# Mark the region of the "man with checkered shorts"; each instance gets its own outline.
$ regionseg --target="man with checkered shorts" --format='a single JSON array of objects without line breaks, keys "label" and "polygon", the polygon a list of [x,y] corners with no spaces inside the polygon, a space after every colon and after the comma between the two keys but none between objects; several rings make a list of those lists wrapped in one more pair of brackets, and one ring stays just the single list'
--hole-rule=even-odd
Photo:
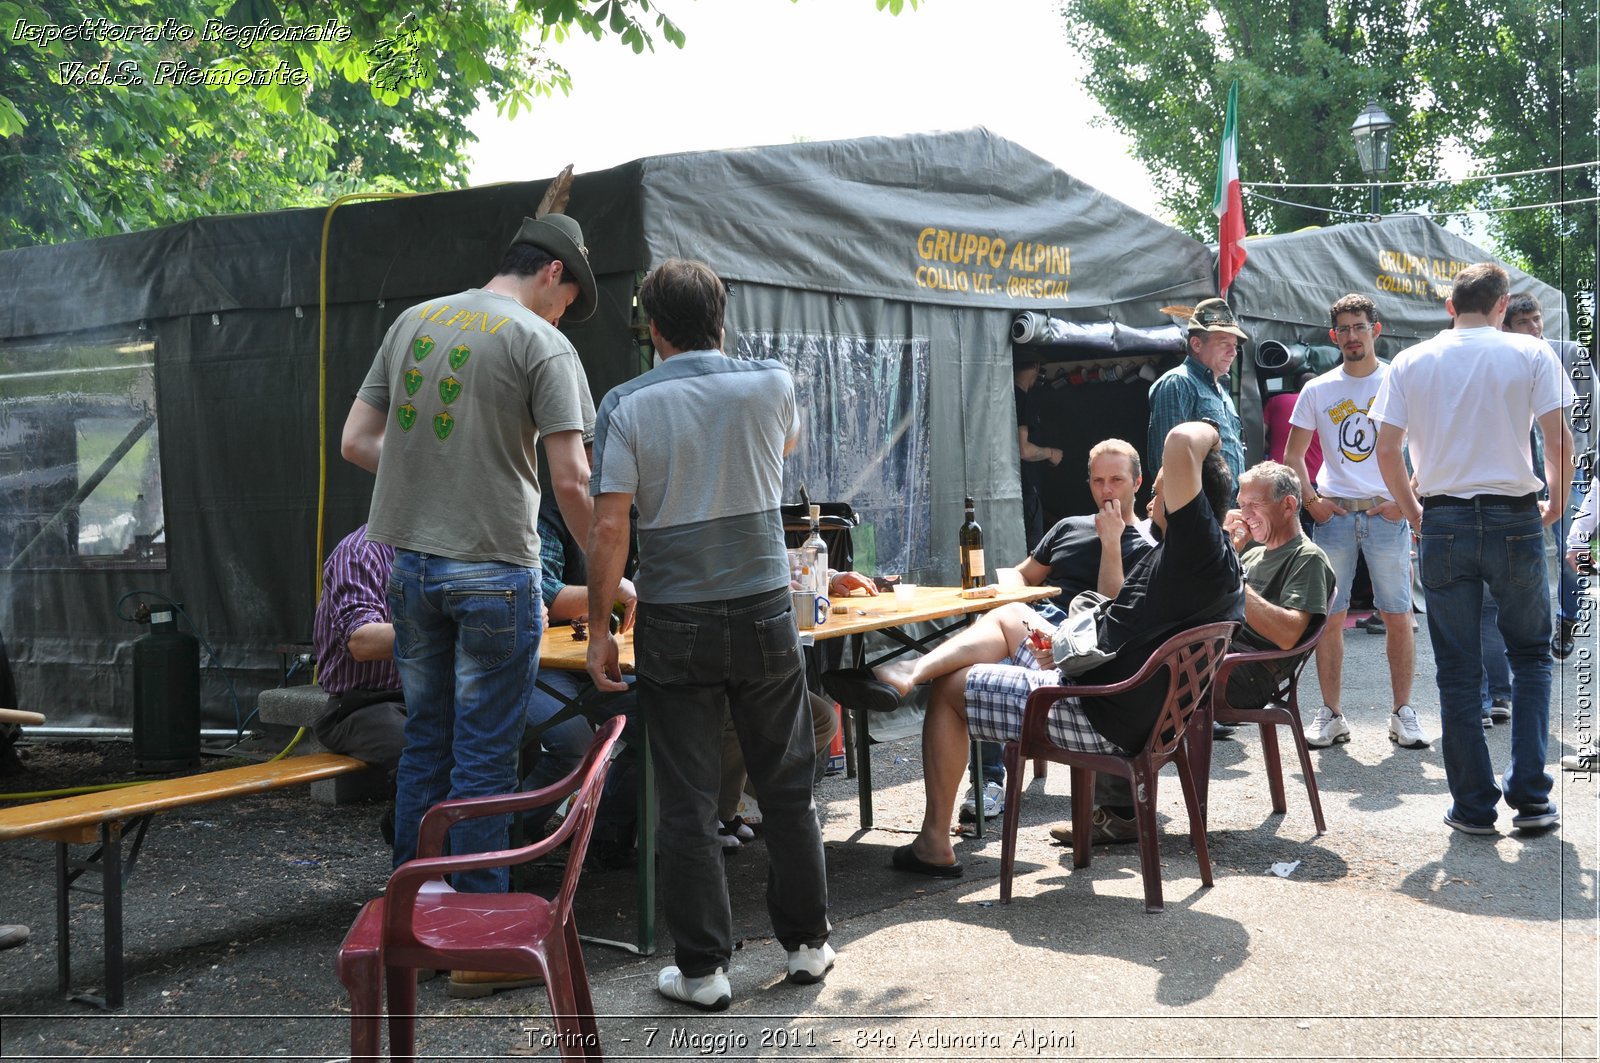
[{"label": "man with checkered shorts", "polygon": [[[1242,619],[1244,597],[1240,564],[1220,524],[1234,487],[1214,424],[1187,421],[1168,432],[1149,510],[1162,543],[1132,567],[1101,623],[1100,649],[1118,651],[1115,659],[1078,677],[1085,684],[1112,684],[1135,674],[1162,640],[1182,629],[1216,621]],[[985,626],[981,635],[951,639],[923,659],[934,678],[923,730],[925,809],[921,830],[913,842],[894,851],[893,864],[899,870],[942,878],[963,874],[950,839],[951,818],[971,739],[1005,742],[1018,737],[1026,699],[1036,687],[1059,684],[1061,674],[1050,664],[1042,665],[1029,647],[1028,636],[1035,628],[1047,629],[1036,612],[1021,604],[998,609],[999,623]],[[1071,698],[1058,704],[1048,725],[1053,740],[1069,748],[1123,754],[1143,745],[1160,709],[1165,689],[1158,682],[1084,707]]]}]

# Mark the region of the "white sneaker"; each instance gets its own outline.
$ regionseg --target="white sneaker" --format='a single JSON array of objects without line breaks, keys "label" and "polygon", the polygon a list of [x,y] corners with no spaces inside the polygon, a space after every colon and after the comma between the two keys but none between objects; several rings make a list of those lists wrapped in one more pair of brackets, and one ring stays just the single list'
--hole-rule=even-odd
[{"label": "white sneaker", "polygon": [[736,815],[731,820],[721,821],[719,833],[723,835],[731,835],[736,838],[742,843],[752,841],[755,836],[754,832],[744,821],[741,817]]},{"label": "white sneaker", "polygon": [[720,968],[708,975],[694,978],[684,976],[678,967],[674,965],[663,968],[658,977],[658,992],[666,998],[683,1003],[702,1011],[713,1012],[726,1010],[731,1002],[731,989],[724,969]]},{"label": "white sneaker", "polygon": [[1403,705],[1391,714],[1389,726],[1389,739],[1406,749],[1420,749],[1429,747],[1429,742],[1423,735],[1415,712],[1410,705]]},{"label": "white sneaker", "polygon": [[1349,742],[1351,738],[1351,729],[1342,714],[1335,713],[1329,706],[1323,705],[1317,712],[1306,734],[1307,745],[1318,748],[1324,748],[1339,742]]},{"label": "white sneaker", "polygon": [[[984,804],[983,813],[986,819],[999,818],[1004,812],[1004,788],[1000,783],[989,782],[985,784],[983,795]],[[960,810],[962,820],[974,820],[977,813],[976,799],[970,788]]]},{"label": "white sneaker", "polygon": [[835,950],[825,942],[818,947],[803,946],[788,953],[788,981],[798,984],[812,984],[820,981],[834,964],[836,956]]}]

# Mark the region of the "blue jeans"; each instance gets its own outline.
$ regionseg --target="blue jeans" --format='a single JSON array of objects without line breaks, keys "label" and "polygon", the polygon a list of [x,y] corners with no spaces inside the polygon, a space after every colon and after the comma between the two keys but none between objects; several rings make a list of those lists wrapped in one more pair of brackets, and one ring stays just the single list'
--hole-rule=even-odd
[{"label": "blue jeans", "polygon": [[[497,562],[466,562],[398,549],[387,595],[395,628],[395,659],[407,701],[406,746],[398,766],[395,820],[395,867],[415,856],[420,819],[431,806],[445,799],[515,792],[517,752],[537,668],[541,632],[539,570]],[[509,815],[463,821],[450,831],[447,848],[453,854],[495,851],[509,847]],[[455,889],[465,892],[504,892],[508,886],[507,868],[467,871],[453,876]]]},{"label": "blue jeans", "polygon": [[[540,735],[540,748],[537,758],[523,780],[523,790],[534,790],[558,781],[577,767],[593,739],[594,730],[582,714],[542,731]],[[553,717],[582,695],[592,695],[593,686],[585,673],[551,668],[537,671],[537,681],[559,692],[560,697],[536,686],[529,694],[526,721],[530,729]],[[636,790],[633,775],[616,762],[608,773],[593,829],[597,836],[605,836],[608,830],[634,822]],[[631,718],[637,698],[631,689],[626,693],[607,695],[598,705],[608,716],[621,714]],[[555,810],[553,806],[524,813],[522,830],[531,839],[536,839]]]},{"label": "blue jeans", "polygon": [[1493,700],[1504,700],[1509,702],[1512,696],[1512,683],[1510,667],[1506,654],[1506,645],[1498,627],[1498,608],[1491,593],[1485,589],[1484,603],[1480,625],[1480,638],[1482,657],[1482,679],[1480,685],[1480,703],[1483,713],[1487,714]]},{"label": "blue jeans", "polygon": [[749,782],[763,813],[769,866],[766,902],[777,940],[787,950],[821,944],[829,936],[825,860],[812,790],[816,753],[798,636],[787,587],[734,600],[667,605],[639,602],[635,635],[638,709],[648,723],[659,797],[659,851],[664,917],[675,943],[677,966],[691,978],[728,966],[733,948],[732,924],[716,809],[721,773],[721,738],[725,710],[731,717],[743,751]]},{"label": "blue jeans", "polygon": [[1330,517],[1327,521],[1314,526],[1312,538],[1328,557],[1335,579],[1335,594],[1329,608],[1330,615],[1347,611],[1350,600],[1350,590],[1355,580],[1358,556],[1364,556],[1372,586],[1375,607],[1382,613],[1411,613],[1411,528],[1405,520],[1390,521],[1370,511]]},{"label": "blue jeans", "polygon": [[1481,634],[1485,585],[1499,606],[1497,626],[1504,641],[1512,675],[1511,763],[1501,781],[1507,804],[1520,809],[1544,804],[1554,782],[1545,769],[1551,683],[1551,615],[1544,560],[1544,530],[1534,504],[1481,498],[1466,506],[1434,505],[1424,511],[1419,542],[1419,564],[1426,595],[1441,707],[1442,753],[1456,819],[1476,825],[1492,825],[1502,791],[1496,782],[1481,721],[1480,684],[1483,664]]}]

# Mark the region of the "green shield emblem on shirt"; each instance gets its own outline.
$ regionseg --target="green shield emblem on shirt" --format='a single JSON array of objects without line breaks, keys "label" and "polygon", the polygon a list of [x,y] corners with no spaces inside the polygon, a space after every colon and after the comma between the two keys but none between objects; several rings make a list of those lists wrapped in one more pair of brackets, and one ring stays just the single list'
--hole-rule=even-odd
[{"label": "green shield emblem on shirt", "polygon": [[452,369],[459,371],[469,358],[471,353],[470,348],[463,344],[452,348],[449,355],[449,362]]},{"label": "green shield emblem on shirt", "polygon": [[446,378],[439,383],[439,394],[442,401],[447,405],[453,403],[460,395],[462,391],[462,386],[459,380],[452,376]]},{"label": "green shield emblem on shirt", "polygon": [[404,383],[405,389],[408,395],[415,396],[423,381],[423,374],[415,368],[407,369],[404,375]]},{"label": "green shield emblem on shirt", "polygon": [[419,361],[423,360],[431,353],[435,346],[435,341],[430,337],[425,336],[415,340],[413,346],[413,353],[416,360]]},{"label": "green shield emblem on shirt", "polygon": [[454,418],[447,412],[441,412],[434,417],[433,425],[436,436],[441,442],[446,440],[453,430]]},{"label": "green shield emblem on shirt", "polygon": [[397,419],[403,431],[409,431],[415,424],[417,417],[417,409],[413,404],[405,403],[396,410]]}]

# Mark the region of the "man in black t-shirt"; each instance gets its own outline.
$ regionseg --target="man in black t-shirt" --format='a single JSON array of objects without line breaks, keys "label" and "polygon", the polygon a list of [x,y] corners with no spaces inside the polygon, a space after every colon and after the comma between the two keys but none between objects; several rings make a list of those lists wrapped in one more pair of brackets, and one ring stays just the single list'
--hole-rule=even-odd
[{"label": "man in black t-shirt", "polygon": [[[1121,583],[1124,571],[1154,546],[1135,527],[1135,497],[1142,483],[1140,456],[1131,443],[1115,438],[1102,441],[1090,449],[1087,466],[1088,484],[1099,510],[1096,514],[1064,518],[1039,540],[1033,550],[1016,568],[1026,583],[1033,586],[1054,585],[1062,591],[1055,601],[1022,608],[1038,613],[1034,623],[1052,627],[1066,619],[1065,607],[1080,591],[1097,589],[1110,596]],[[1013,635],[1021,629],[1016,611],[996,610],[981,615],[958,639],[972,639],[1004,646],[990,663],[1002,661],[1015,645]],[[1003,813],[1004,768],[997,743],[981,743],[980,773],[984,783],[984,816],[989,819]],[[916,674],[917,658],[884,666],[876,674],[905,689],[936,677],[936,673]],[[836,672],[824,677],[824,684],[844,704],[865,708],[860,691],[852,686],[848,677],[841,686]],[[975,818],[977,797],[970,789],[960,809],[963,821]],[[1121,548],[1105,555],[1102,545],[1117,542]],[[888,694],[884,707],[892,708],[896,697]],[[865,678],[858,671],[848,670],[856,679]]]},{"label": "man in black t-shirt", "polygon": [[[1077,678],[1084,684],[1110,684],[1134,674],[1166,637],[1186,628],[1215,621],[1243,619],[1243,595],[1241,566],[1219,523],[1234,485],[1220,454],[1220,436],[1211,424],[1187,421],[1169,431],[1151,505],[1154,526],[1162,531],[1162,544],[1133,565],[1102,621],[1100,649],[1117,651],[1117,658]],[[1028,645],[1027,633],[1043,626],[1034,612],[1021,605],[994,611],[1012,613],[1024,633],[1009,646],[992,646],[973,639],[953,638],[919,661],[935,678],[923,730],[926,809],[921,829],[914,842],[895,851],[893,863],[900,870],[943,877],[962,874],[951,843],[949,822],[970,738],[1002,742],[1017,737],[1027,697],[1036,688],[1061,682],[1057,669],[1041,667]],[[1051,739],[1069,748],[1122,754],[1143,746],[1165,697],[1165,682],[1158,681],[1085,707],[1072,698],[1060,702],[1050,716]],[[986,664],[999,652],[1008,654],[1005,664]]]},{"label": "man in black t-shirt", "polygon": [[[1056,603],[1063,609],[1082,590],[1096,589],[1114,595],[1114,586],[1107,592],[1107,577],[1120,585],[1123,568],[1131,565],[1155,545],[1138,532],[1135,523],[1135,497],[1143,481],[1138,451],[1129,443],[1115,438],[1098,442],[1088,453],[1088,482],[1097,507],[1096,514],[1063,518],[1038,540],[1031,553],[1017,568],[1025,582],[1033,586],[1054,585],[1062,589]],[[1101,573],[1102,535],[1098,527],[1104,513],[1111,529],[1119,532],[1120,563]]]}]

